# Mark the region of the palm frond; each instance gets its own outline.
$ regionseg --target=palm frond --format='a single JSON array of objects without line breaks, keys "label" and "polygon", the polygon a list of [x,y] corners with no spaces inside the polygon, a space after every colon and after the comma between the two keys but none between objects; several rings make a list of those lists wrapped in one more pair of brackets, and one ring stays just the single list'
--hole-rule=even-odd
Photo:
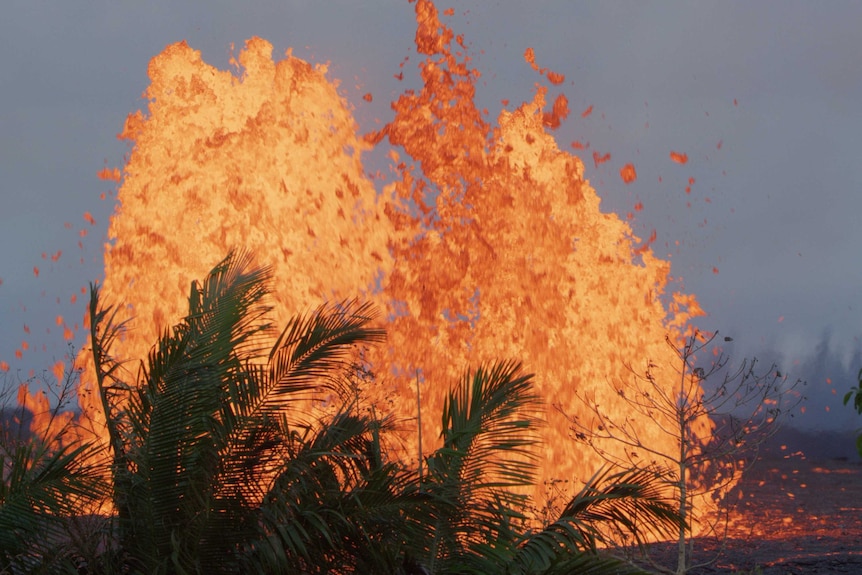
[{"label": "palm frond", "polygon": [[309,315],[295,317],[283,331],[271,351],[268,364],[268,380],[272,386],[261,399],[260,408],[267,412],[279,411],[285,408],[298,393],[314,390],[341,391],[343,376],[351,366],[355,345],[376,343],[385,340],[385,330],[371,324],[378,316],[372,304],[349,300],[333,304],[323,305]]},{"label": "palm frond", "polygon": [[523,520],[522,511],[527,501],[522,489],[531,484],[535,473],[536,457],[532,449],[537,440],[535,430],[537,421],[533,413],[537,409],[539,400],[532,390],[532,376],[521,372],[521,364],[514,362],[499,362],[466,374],[460,386],[449,394],[444,406],[442,435],[443,445],[428,460],[428,479],[423,485],[436,502],[428,510],[433,513],[434,537],[426,550],[430,567],[435,570],[437,560],[456,561],[462,570],[476,555],[476,549],[490,541],[515,541],[502,526]]},{"label": "palm frond", "polygon": [[45,555],[62,540],[66,531],[66,521],[83,509],[100,502],[105,492],[98,468],[90,463],[98,454],[100,448],[88,443],[55,448],[34,440],[19,443],[9,452],[0,452],[0,469],[4,470],[0,484],[0,567],[4,559],[20,555]]},{"label": "palm frond", "polygon": [[[264,500],[262,520],[264,531],[262,538],[254,544],[250,558],[258,571],[277,561],[286,561],[296,569],[316,573],[325,573],[335,570],[363,572],[362,565],[396,564],[407,527],[403,512],[411,503],[410,498],[402,495],[408,482],[396,464],[382,463],[376,455],[374,428],[382,423],[340,411],[323,425],[303,430],[289,428],[289,455]],[[290,427],[285,417],[281,424]]]},{"label": "palm frond", "polygon": [[[312,393],[330,392],[336,395],[343,395],[347,370],[352,366],[353,352],[356,345],[377,342],[385,336],[383,330],[368,325],[376,318],[372,307],[351,301],[321,306],[308,316],[298,316],[291,321],[272,348],[267,365],[246,365],[244,370],[228,380],[221,415],[227,434],[220,456],[227,466],[220,475],[224,490],[234,492],[251,501],[262,499],[261,483],[246,481],[249,473],[266,478],[286,460],[296,455],[285,451],[284,439],[319,423],[307,419],[311,412],[307,401]],[[328,437],[333,441],[338,427],[334,427]],[[286,422],[279,427],[279,420]]]},{"label": "palm frond", "polygon": [[[557,556],[557,560],[543,569],[528,571],[519,571],[525,575],[530,574],[553,575],[652,575],[648,571],[619,559],[600,553],[585,552]],[[510,573],[520,573],[514,570]]]},{"label": "palm frond", "polygon": [[636,469],[613,473],[608,470],[598,472],[586,484],[579,493],[572,498],[557,520],[540,531],[529,535],[520,547],[514,561],[528,572],[550,568],[569,555],[592,554],[596,552],[597,544],[604,541],[608,530],[623,531],[632,536],[636,542],[643,543],[647,535],[672,536],[680,521],[677,513],[661,492],[661,476],[651,469]]}]

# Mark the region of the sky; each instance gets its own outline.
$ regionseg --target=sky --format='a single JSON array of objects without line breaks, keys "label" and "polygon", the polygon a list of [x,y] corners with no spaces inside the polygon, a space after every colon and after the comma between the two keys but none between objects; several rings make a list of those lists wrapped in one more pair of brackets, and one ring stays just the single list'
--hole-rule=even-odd
[{"label": "sky", "polygon": [[[633,215],[632,227],[643,239],[656,229],[655,253],[672,261],[672,273],[709,314],[698,325],[733,337],[732,354],[779,362],[785,372],[808,381],[808,407],[799,425],[844,430],[859,424],[840,401],[862,363],[862,225],[862,164],[859,160],[862,92],[862,2],[577,2],[560,0],[535,2],[448,2],[437,7],[456,9],[447,23],[464,36],[482,76],[477,87],[479,107],[487,107],[495,118],[503,99],[518,102],[531,99],[540,78],[524,60],[524,49],[533,47],[538,64],[565,75],[571,116],[554,134],[561,148],[579,154],[605,211]],[[294,55],[315,63],[329,63],[329,79],[337,79],[364,132],[391,118],[388,103],[417,82],[413,8],[408,2],[314,2],[310,1],[113,3],[12,0],[4,3],[0,27],[0,294],[0,359],[9,363],[11,376],[25,378],[30,369],[47,369],[68,351],[61,324],[80,323],[86,299],[79,288],[101,277],[101,247],[114,206],[112,184],[95,177],[103,167],[121,167],[129,146],[115,138],[128,114],[146,106],[147,62],[169,44],[185,39],[210,64],[227,69],[232,50],[254,35],[271,41],[276,57],[291,47]],[[625,185],[618,172],[627,162],[636,166],[637,181]],[[409,56],[405,81],[395,80],[401,62]],[[611,153],[610,161],[596,165],[592,152]],[[688,155],[684,166],[670,160],[672,151]],[[590,148],[573,150],[572,141]]]}]

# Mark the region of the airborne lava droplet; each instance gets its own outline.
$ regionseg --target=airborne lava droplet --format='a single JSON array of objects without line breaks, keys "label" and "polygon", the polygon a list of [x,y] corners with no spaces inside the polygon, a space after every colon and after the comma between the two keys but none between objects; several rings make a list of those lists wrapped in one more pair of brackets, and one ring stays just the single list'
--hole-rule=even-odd
[{"label": "airborne lava droplet", "polygon": [[563,94],[559,94],[554,103],[551,112],[543,114],[543,124],[551,129],[555,129],[559,127],[564,120],[568,117],[569,111],[567,98]]},{"label": "airborne lava droplet", "polygon": [[535,61],[535,55],[534,50],[531,46],[525,49],[524,57],[525,61],[530,65],[533,70],[538,71],[539,67]]},{"label": "airborne lava droplet", "polygon": [[64,378],[65,372],[65,364],[61,361],[57,361],[52,367],[52,372],[57,380],[58,382],[62,382]]},{"label": "airborne lava droplet", "polygon": [[121,175],[120,170],[116,168],[110,169],[106,167],[101,170],[97,173],[97,177],[102,180],[119,182],[121,179]]},{"label": "airborne lava droplet", "polygon": [[686,164],[688,161],[688,157],[686,153],[679,153],[671,150],[670,155],[671,160],[677,163],[682,164]]},{"label": "airborne lava droplet", "polygon": [[597,152],[593,152],[593,158],[595,167],[598,167],[599,165],[608,161],[612,158],[610,153],[600,154]]},{"label": "airborne lava droplet", "polygon": [[622,167],[620,171],[620,175],[624,183],[629,184],[635,181],[637,177],[636,171],[634,165],[629,163]]},{"label": "airborne lava droplet", "polygon": [[547,79],[554,85],[559,85],[565,82],[565,75],[557,73],[552,71],[548,71],[546,75]]}]

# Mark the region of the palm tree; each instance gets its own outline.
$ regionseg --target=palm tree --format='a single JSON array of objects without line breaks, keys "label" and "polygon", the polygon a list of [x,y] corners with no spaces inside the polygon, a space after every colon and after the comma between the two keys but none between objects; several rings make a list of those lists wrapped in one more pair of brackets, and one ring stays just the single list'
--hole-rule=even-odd
[{"label": "palm tree", "polygon": [[302,498],[290,500],[284,494],[299,481],[304,497],[327,503],[331,497],[349,497],[352,478],[367,475],[369,463],[356,455],[371,444],[371,421],[345,413],[335,416],[327,427],[316,427],[295,404],[319,391],[340,392],[354,345],[381,340],[384,332],[370,325],[374,317],[369,306],[348,302],[322,307],[308,316],[293,319],[267,354],[262,344],[271,331],[264,302],[270,271],[252,267],[249,256],[232,254],[214,268],[202,285],[192,283],[188,317],[161,337],[133,382],[121,381],[119,364],[110,357],[110,345],[124,326],[114,323],[115,309],[99,307],[99,286],[91,286],[91,341],[113,458],[112,470],[119,543],[130,566],[144,573],[236,573],[248,559],[264,565],[312,558],[341,543],[339,528],[346,523],[346,516],[338,517],[338,507],[310,511]]},{"label": "palm tree", "polygon": [[100,307],[98,285],[91,288],[90,319],[93,356],[109,437],[119,568],[139,573],[475,573],[490,574],[625,573],[639,570],[596,552],[604,523],[640,534],[638,526],[652,523],[661,531],[679,526],[673,510],[655,493],[654,478],[646,474],[598,475],[569,503],[555,522],[535,530],[524,491],[534,481],[536,462],[534,452],[540,402],[532,387],[532,378],[515,362],[492,363],[469,372],[447,398],[442,419],[441,447],[425,460],[427,473],[388,458],[380,436],[390,431],[392,421],[364,416],[349,399],[330,416],[314,416],[307,400],[322,392],[336,399],[346,397],[357,346],[374,343],[384,338],[371,307],[352,301],[322,306],[312,313],[292,320],[269,347],[273,334],[265,301],[270,271],[252,266],[249,255],[230,253],[201,284],[192,283],[187,318],[163,334],[131,382],[111,355],[111,344],[126,326],[117,322],[114,307]]},{"label": "palm tree", "polygon": [[[69,442],[69,436],[73,435],[69,418],[60,416],[73,389],[77,372],[68,369],[64,380],[60,380],[57,402],[47,413],[29,415],[23,404],[13,412],[4,408],[0,429],[0,573],[17,572],[35,573],[70,568],[73,560],[70,541],[73,520],[82,510],[98,504],[105,495],[98,467],[93,464],[99,450],[94,444]],[[35,415],[51,422],[35,433],[29,429],[28,419]],[[53,385],[45,380],[44,385]]]},{"label": "palm tree", "polygon": [[423,546],[411,549],[427,573],[476,574],[641,573],[640,569],[596,552],[605,526],[625,530],[643,542],[644,528],[670,535],[680,522],[672,507],[661,496],[655,474],[641,471],[597,474],[568,503],[555,521],[541,529],[533,529],[524,488],[534,485],[536,461],[534,451],[540,403],[532,388],[532,375],[524,374],[518,362],[494,363],[466,374],[459,388],[450,393],[444,406],[442,446],[428,458],[428,476],[418,478],[418,491],[428,494],[431,502],[418,509],[413,519],[428,527]]}]

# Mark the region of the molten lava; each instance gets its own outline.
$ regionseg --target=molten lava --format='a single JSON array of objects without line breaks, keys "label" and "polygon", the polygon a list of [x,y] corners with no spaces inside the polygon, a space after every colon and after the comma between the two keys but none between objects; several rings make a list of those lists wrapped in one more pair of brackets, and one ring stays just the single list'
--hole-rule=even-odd
[{"label": "molten lava", "polygon": [[[279,323],[328,299],[358,296],[372,300],[388,313],[388,344],[371,357],[380,380],[379,395],[403,421],[416,418],[418,380],[426,454],[439,434],[439,419],[446,391],[468,366],[495,359],[519,359],[535,374],[539,393],[571,416],[584,409],[573,394],[580,391],[623,419],[630,408],[609,383],[629,382],[631,371],[654,363],[653,373],[673,386],[676,357],[664,339],[677,337],[700,310],[694,297],[668,293],[670,263],[654,256],[622,218],[600,211],[600,199],[585,177],[583,161],[560,149],[546,128],[566,118],[565,98],[557,97],[550,115],[545,112],[547,88],[539,87],[532,101],[500,114],[495,125],[488,125],[473,100],[478,72],[449,48],[455,34],[439,22],[436,8],[427,0],[417,1],[417,49],[427,58],[421,63],[422,89],[405,92],[393,105],[396,117],[380,132],[360,137],[355,120],[322,66],[313,67],[290,54],[274,63],[269,42],[251,38],[239,55],[242,77],[212,67],[183,42],[169,46],[149,64],[148,110],[130,115],[120,136],[132,142],[105,253],[104,301],[122,304],[132,327],[112,352],[118,358],[142,359],[163,329],[183,317],[190,281],[200,278],[232,248],[250,249],[260,263],[273,266],[275,318]],[[567,418],[549,407],[543,432],[544,478],[587,479],[603,464],[599,456],[570,440]],[[390,147],[397,179],[380,192],[364,174],[361,153],[376,145]],[[101,418],[89,380],[81,386],[85,412],[98,423]],[[642,421],[639,430],[644,443],[670,442],[650,421]],[[541,73],[554,85],[563,76],[543,69]],[[634,167],[621,175],[626,182],[635,179]]]}]

